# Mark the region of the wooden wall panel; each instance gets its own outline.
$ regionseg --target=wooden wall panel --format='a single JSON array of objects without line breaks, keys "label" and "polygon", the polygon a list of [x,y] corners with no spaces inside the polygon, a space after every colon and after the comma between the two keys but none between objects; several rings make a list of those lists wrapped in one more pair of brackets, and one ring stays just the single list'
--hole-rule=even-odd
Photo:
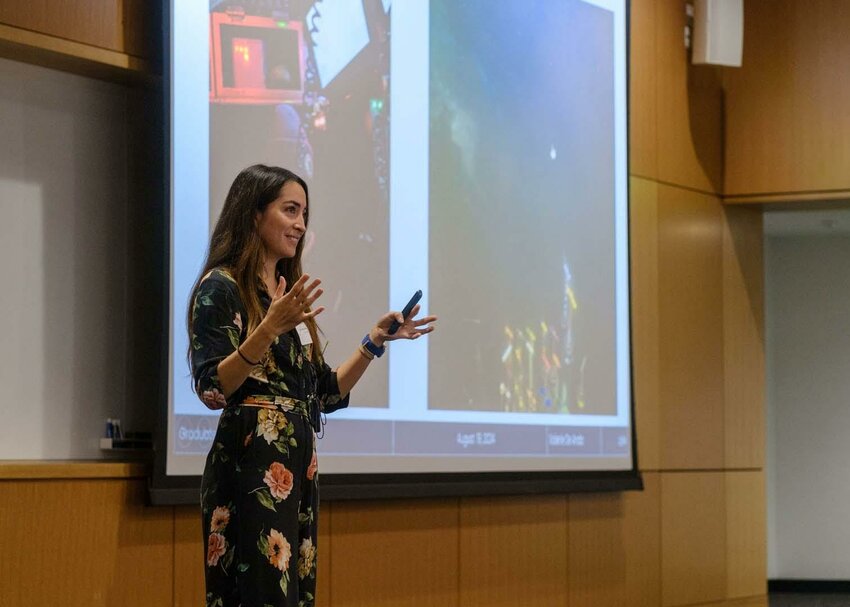
[{"label": "wooden wall panel", "polygon": [[60,604],[69,606],[108,607],[119,605],[146,607],[164,607],[172,604],[173,549],[172,508],[145,508],[145,479],[99,479],[95,480],[16,480],[0,481],[0,605],[7,607]]},{"label": "wooden wall panel", "polygon": [[765,477],[763,470],[725,472],[727,557],[727,598],[746,597],[766,594],[767,565],[766,560],[767,547],[766,530],[766,500]]},{"label": "wooden wall panel", "polygon": [[616,494],[576,494],[569,497],[569,569],[568,586],[570,607],[619,607],[626,604],[632,607],[656,607],[660,601],[660,496],[658,473],[644,474],[645,491]]},{"label": "wooden wall panel", "polygon": [[788,192],[794,182],[796,150],[783,141],[789,137],[788,126],[794,119],[793,80],[789,75],[792,53],[786,31],[794,15],[789,2],[768,0],[764,2],[757,0],[745,3],[743,66],[723,73],[727,93],[725,135],[725,175],[724,194],[729,195],[760,192]]},{"label": "wooden wall panel", "polygon": [[70,0],[30,0],[26,2],[14,1],[0,2],[0,22],[8,25],[115,51],[123,51],[122,0],[97,0],[85,2]]},{"label": "wooden wall panel", "polygon": [[174,607],[194,607],[205,604],[204,569],[201,515],[199,506],[180,506],[174,508]]},{"label": "wooden wall panel", "polygon": [[155,79],[154,71],[162,68],[155,67],[148,61],[119,52],[92,46],[10,26],[0,23],[0,58],[37,65],[55,70],[78,74],[85,77],[105,80],[123,84],[137,84],[151,85]]},{"label": "wooden wall panel", "polygon": [[725,476],[724,472],[688,472],[684,473],[666,473],[661,476],[661,525],[662,551],[661,556],[662,606],[669,607],[725,600],[727,587],[726,572],[727,568]]},{"label": "wooden wall panel", "polygon": [[100,0],[88,2],[75,2],[71,0],[14,0],[0,3],[0,57],[90,77],[123,83],[151,85],[156,83],[155,74],[161,74],[163,50],[161,44],[162,3],[142,0]]},{"label": "wooden wall panel", "polygon": [[569,555],[568,591],[570,607],[613,606],[627,604],[626,577],[626,554],[623,534],[624,512],[622,496],[618,494],[577,494],[569,496],[569,531],[568,535]]},{"label": "wooden wall panel", "polygon": [[659,404],[658,351],[659,324],[658,303],[658,209],[657,205],[658,187],[656,182],[632,177],[630,181],[630,239],[632,347],[634,381],[633,380],[638,453],[638,461],[641,469],[657,470],[660,466],[659,447]]},{"label": "wooden wall panel", "polygon": [[14,27],[96,47],[148,59],[160,58],[161,50],[157,42],[161,38],[157,31],[161,27],[162,9],[161,3],[142,0],[101,0],[82,2],[71,0],[28,0],[0,2],[0,23]]},{"label": "wooden wall panel", "polygon": [[684,44],[685,10],[686,0],[658,0],[656,13],[657,127],[658,138],[657,142],[658,176],[659,181],[712,193],[720,193],[722,189],[723,161],[722,132],[723,98],[720,67],[691,65]]},{"label": "wooden wall panel", "polygon": [[627,604],[631,607],[649,607],[661,605],[661,475],[654,473],[643,473],[644,488],[643,492],[629,492],[624,495],[624,539],[627,557],[626,578]]},{"label": "wooden wall panel", "polygon": [[723,378],[722,212],[718,198],[660,184],[658,189],[659,325],[659,392],[661,407],[661,469],[721,469],[724,461]]},{"label": "wooden wall panel", "polygon": [[[727,597],[764,589],[764,495],[761,471],[724,473],[646,473],[644,492],[570,496],[568,505],[563,497],[487,498],[464,500],[462,508],[455,499],[424,502],[336,503],[323,505],[320,544],[323,548],[320,605],[518,605],[532,596],[535,605],[659,606],[663,574],[665,605],[681,604],[683,591],[701,600],[711,595],[710,580],[717,577],[718,546],[724,547]],[[0,604],[12,606],[38,604],[97,605],[202,605],[203,593],[199,523],[195,507],[144,507],[144,480],[104,479],[73,481],[14,479],[0,482],[0,534],[5,554],[14,554],[16,559],[0,559]],[[64,521],[72,509],[73,527],[51,526],[61,533],[51,538],[75,557],[57,561],[56,567],[44,567],[44,545],[31,542],[47,521]],[[762,596],[710,604],[732,607],[763,606]]]},{"label": "wooden wall panel", "polygon": [[162,2],[151,2],[147,0],[121,0],[121,19],[122,51],[130,55],[151,59],[158,64],[161,60],[162,51],[157,42],[162,37],[156,33],[162,27],[162,10],[165,10]]},{"label": "wooden wall panel", "polygon": [[656,5],[658,0],[631,0],[630,9],[630,29],[629,130],[629,174],[652,179],[657,179],[657,102],[656,98],[657,84],[655,64],[656,20]]},{"label": "wooden wall panel", "polygon": [[565,496],[502,497],[462,499],[460,509],[460,548],[459,605],[472,607],[481,606],[492,607],[524,605],[563,607],[567,601],[567,505]]},{"label": "wooden wall panel", "polygon": [[764,410],[765,386],[763,228],[761,209],[744,207],[725,207],[723,231],[723,307],[725,464],[725,468],[763,468],[765,454],[765,423]]},{"label": "wooden wall panel", "polygon": [[330,577],[330,604],[334,607],[380,607],[423,606],[446,607],[458,604],[458,499],[421,501],[334,502],[331,520],[331,542],[330,559],[323,562],[325,575]]},{"label": "wooden wall panel", "polygon": [[743,67],[725,72],[726,94],[725,152],[726,163],[725,195],[735,195],[850,190],[850,111],[850,72],[836,67],[846,65],[850,59],[850,4],[844,0],[746,0],[745,5]]}]

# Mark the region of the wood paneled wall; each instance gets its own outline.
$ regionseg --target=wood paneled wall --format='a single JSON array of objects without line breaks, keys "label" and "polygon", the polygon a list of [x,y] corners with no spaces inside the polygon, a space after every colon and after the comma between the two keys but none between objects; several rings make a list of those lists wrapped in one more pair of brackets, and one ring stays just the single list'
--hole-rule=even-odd
[{"label": "wood paneled wall", "polygon": [[154,35],[159,25],[158,20],[161,13],[151,6],[156,3],[140,0],[92,0],[85,2],[73,0],[34,0],[27,2],[3,1],[0,5],[0,23],[58,38],[147,59],[157,56],[159,52],[158,43],[161,37]]},{"label": "wood paneled wall", "polygon": [[726,72],[725,191],[727,196],[760,198],[772,194],[785,194],[785,199],[796,200],[802,194],[842,192],[841,198],[850,198],[850,89],[850,72],[844,68],[850,60],[850,4],[844,0],[746,0],[743,67]]},{"label": "wood paneled wall", "polygon": [[121,82],[147,80],[154,74],[161,74],[161,35],[157,32],[161,26],[162,3],[142,0],[92,0],[84,2],[72,0],[44,0],[16,1],[0,1],[0,56],[12,59],[89,76],[114,80]]},{"label": "wood paneled wall", "polygon": [[[645,491],[622,494],[424,500],[387,502],[337,502],[323,505],[320,526],[321,565],[319,606],[589,606],[764,605],[764,479],[760,470],[719,471],[645,472]],[[194,507],[144,507],[145,478],[139,474],[87,478],[61,472],[67,465],[57,464],[59,473],[42,478],[0,478],[0,536],[4,548],[0,564],[0,603],[6,607],[55,604],[71,606],[187,606],[204,604],[199,514]]]},{"label": "wood paneled wall", "polygon": [[[686,24],[685,2],[678,0],[651,0],[643,3],[632,2],[632,12],[646,11],[654,15],[655,43],[653,65],[647,65],[643,59],[642,68],[654,70],[656,82],[655,105],[656,125],[657,175],[648,175],[664,183],[711,193],[722,193],[723,158],[722,137],[723,95],[720,68],[712,66],[694,66],[689,63],[682,35]],[[632,108],[638,108],[647,100],[631,96]],[[630,75],[631,81],[639,80],[644,73],[633,69]],[[643,34],[635,27],[631,34],[636,38]]]},{"label": "wood paneled wall", "polygon": [[[646,487],[641,493],[326,503],[321,513],[319,606],[494,606],[643,607],[693,605],[766,607],[765,535],[761,227],[757,212],[722,207],[723,153],[721,73],[716,69],[689,66],[682,43],[685,0],[631,0],[631,227],[635,388],[639,456]],[[148,508],[140,506],[143,478],[51,479],[3,478],[0,465],[0,604],[12,606],[32,604],[182,606],[203,605],[201,538],[197,512],[192,508]],[[114,35],[114,28],[104,26],[102,36]]]},{"label": "wood paneled wall", "polygon": [[32,605],[58,605],[104,607],[118,605],[170,605],[175,572],[171,556],[174,543],[174,518],[172,508],[157,509],[144,507],[146,487],[143,471],[135,467],[117,467],[109,463],[80,465],[60,463],[45,464],[41,470],[17,466],[2,465],[0,472],[0,604],[5,607]]}]

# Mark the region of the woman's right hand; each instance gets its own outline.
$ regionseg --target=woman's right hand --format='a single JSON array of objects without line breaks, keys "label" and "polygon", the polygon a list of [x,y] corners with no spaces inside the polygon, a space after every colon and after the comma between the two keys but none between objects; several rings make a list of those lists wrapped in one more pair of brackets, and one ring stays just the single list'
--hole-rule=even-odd
[{"label": "woman's right hand", "polygon": [[304,274],[295,282],[290,290],[286,292],[286,280],[281,276],[266,315],[260,323],[260,328],[266,331],[274,338],[291,330],[301,323],[320,314],[325,308],[321,306],[311,311],[312,304],[323,294],[323,289],[317,288],[321,282],[318,278],[308,284],[309,275]]}]

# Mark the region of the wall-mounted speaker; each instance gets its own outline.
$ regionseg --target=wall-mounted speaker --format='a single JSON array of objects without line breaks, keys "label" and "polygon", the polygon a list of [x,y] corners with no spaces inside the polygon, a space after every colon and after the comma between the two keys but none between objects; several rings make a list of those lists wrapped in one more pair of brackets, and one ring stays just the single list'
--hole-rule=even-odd
[{"label": "wall-mounted speaker", "polygon": [[710,64],[740,67],[742,63],[743,37],[743,0],[694,0],[694,21],[692,55],[692,64]]}]

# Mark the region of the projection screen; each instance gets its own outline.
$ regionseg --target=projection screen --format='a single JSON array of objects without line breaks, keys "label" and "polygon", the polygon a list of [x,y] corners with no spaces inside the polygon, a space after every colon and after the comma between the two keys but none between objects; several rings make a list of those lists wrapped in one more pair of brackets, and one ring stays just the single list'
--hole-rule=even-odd
[{"label": "projection screen", "polygon": [[414,291],[421,288],[423,312],[439,315],[436,332],[422,340],[391,344],[385,357],[374,361],[352,393],[350,408],[329,415],[318,447],[324,486],[416,486],[398,494],[428,494],[428,485],[457,487],[480,481],[496,493],[504,481],[552,489],[568,487],[570,479],[619,478],[614,489],[639,486],[632,416],[627,167],[627,1],[619,0],[340,0],[257,2],[173,1],[167,18],[170,228],[168,248],[170,305],[168,410],[160,441],[164,462],[154,484],[167,489],[198,478],[215,432],[219,412],[208,410],[193,392],[187,364],[186,307],[228,187],[239,170],[256,163],[284,166],[303,176],[310,186],[310,223],[304,250],[304,271],[323,280],[325,312],[317,318],[326,339],[325,359],[333,366],[347,358],[382,312],[400,309]]}]

